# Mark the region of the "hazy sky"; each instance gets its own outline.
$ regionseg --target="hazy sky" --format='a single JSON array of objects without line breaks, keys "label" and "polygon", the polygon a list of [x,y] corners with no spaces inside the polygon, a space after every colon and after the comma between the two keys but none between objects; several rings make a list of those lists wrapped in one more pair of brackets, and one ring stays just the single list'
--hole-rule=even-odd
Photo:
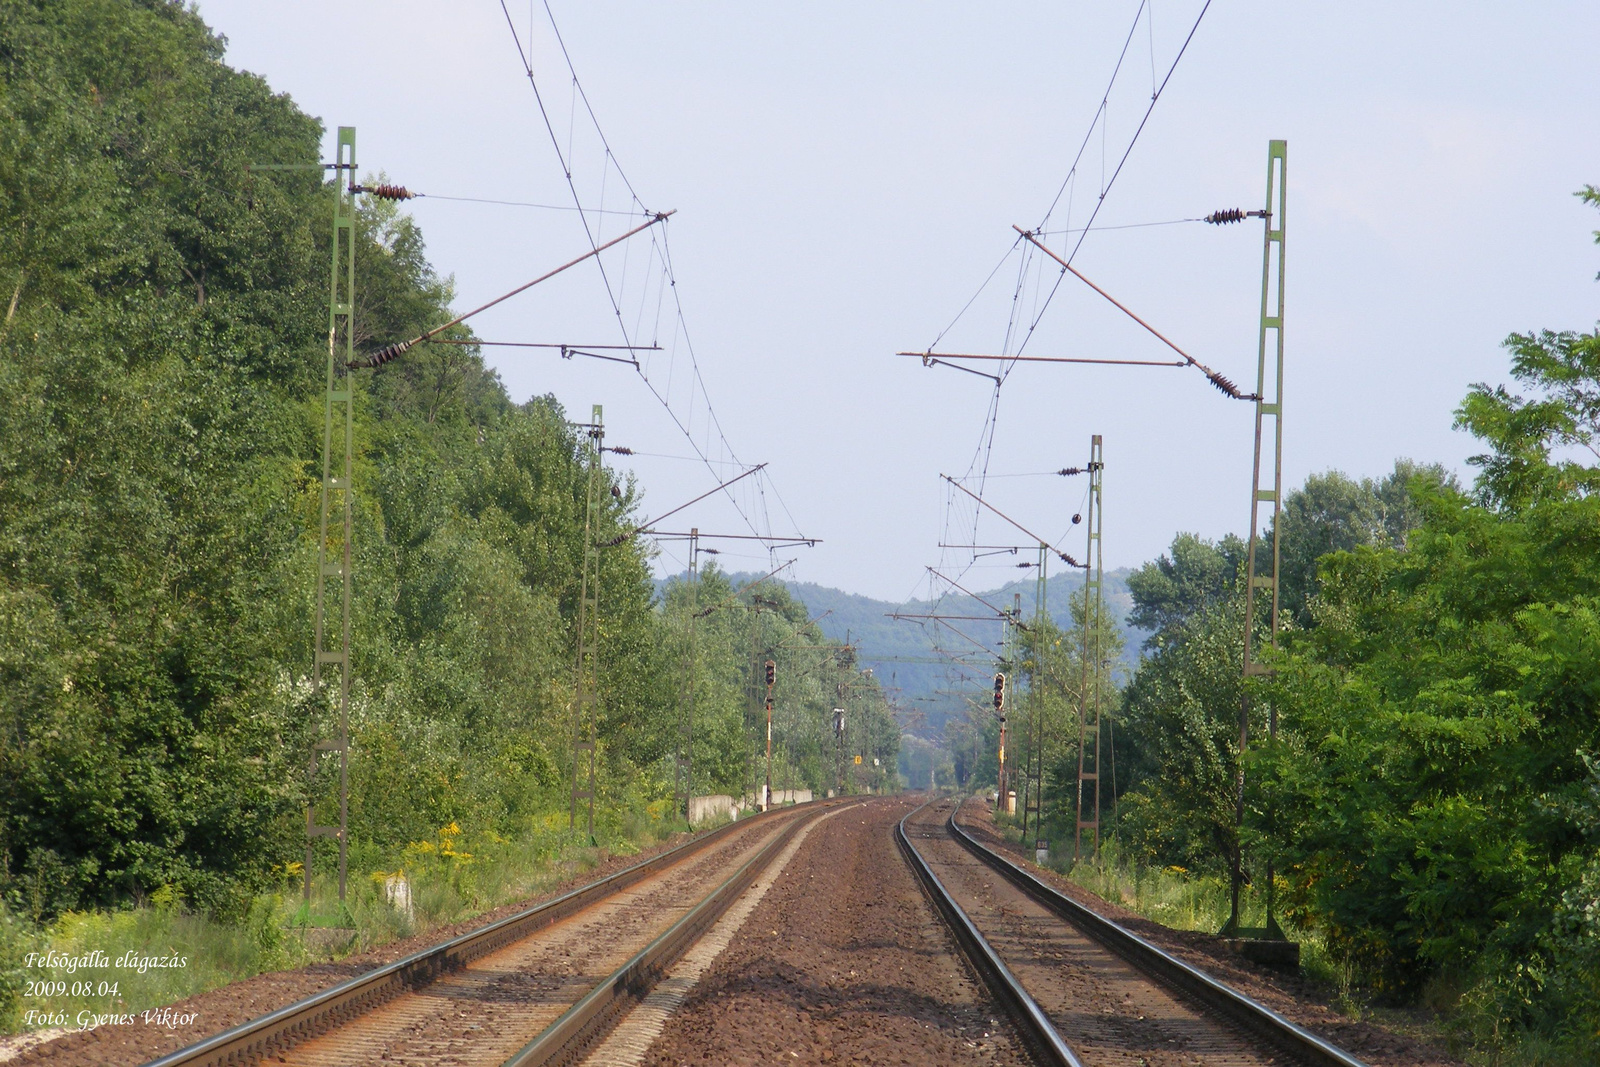
[{"label": "hazy sky", "polygon": [[[1140,3],[1060,4],[626,2],[551,0],[555,18],[614,157],[647,207],[678,210],[668,225],[679,298],[716,419],[741,461],[771,466],[742,485],[741,507],[757,526],[825,539],[799,555],[793,576],[892,599],[927,591],[923,564],[962,564],[936,542],[971,537],[971,511],[948,512],[939,474],[970,471],[994,390],[985,379],[892,356],[931,345],[997,266],[995,278],[939,345],[957,351],[1000,352],[1019,277],[1012,224],[1038,225],[1089,134],[1073,187],[1051,219],[1051,229],[1083,224],[1204,1],[1156,0],[1133,25]],[[1214,0],[1118,178],[1073,264],[1189,351],[1248,387],[1253,383],[1260,287],[1261,225],[1110,228],[1262,206],[1268,139],[1288,139],[1285,483],[1328,468],[1381,476],[1399,455],[1464,468],[1474,441],[1451,430],[1452,411],[1472,381],[1503,381],[1507,332],[1596,325],[1599,217],[1571,195],[1600,176],[1593,42],[1600,40],[1600,4],[1294,4]],[[200,0],[201,15],[229,39],[228,62],[259,74],[327,124],[358,127],[360,166],[437,197],[411,202],[439,271],[455,276],[459,308],[472,307],[588,249],[576,213],[441,200],[448,195],[566,206],[572,199],[499,3],[486,0]],[[1191,371],[1022,365],[1001,389],[989,473],[1010,476],[1082,463],[1091,433],[1105,435],[1106,565],[1134,565],[1159,553],[1181,529],[1215,537],[1247,526],[1252,408],[1222,397]],[[504,348],[490,354],[515,399],[553,392],[576,417],[603,403],[611,441],[647,454],[631,459],[653,516],[717,484],[639,375],[624,365]],[[629,207],[574,93],[543,7],[508,4],[585,206]],[[622,334],[592,263],[474,320],[484,339],[616,344]],[[607,253],[607,269],[636,339],[665,338],[649,372],[704,448],[717,450],[680,338],[643,244],[636,254]],[[1070,277],[1040,320],[1029,354],[1163,359],[1160,344]],[[986,495],[1047,537],[1066,531],[1083,498],[1077,479],[993,477]],[[731,503],[715,498],[671,521],[719,532],[749,532]],[[994,587],[1018,574],[1006,557],[972,567],[974,587]],[[745,542],[725,543],[728,568],[757,569],[768,557]],[[1122,70],[1099,125],[1102,95],[1126,40]],[[1012,544],[1002,525],[984,520],[980,541]],[[1031,284],[1017,305],[1031,319],[1038,304]],[[612,236],[626,217],[592,216]]]}]

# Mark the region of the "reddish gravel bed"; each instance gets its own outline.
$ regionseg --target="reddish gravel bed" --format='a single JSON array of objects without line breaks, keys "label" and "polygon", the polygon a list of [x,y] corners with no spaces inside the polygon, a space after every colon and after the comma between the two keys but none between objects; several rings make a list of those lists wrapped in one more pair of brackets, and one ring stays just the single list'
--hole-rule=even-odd
[{"label": "reddish gravel bed", "polygon": [[320,1036],[296,1044],[277,1060],[293,1067],[329,1067],[386,1062],[414,1067],[498,1067],[732,874],[783,829],[783,822],[765,821],[756,830],[724,838],[683,861],[526,938],[477,959],[463,969],[390,1001]]},{"label": "reddish gravel bed", "polygon": [[896,822],[923,798],[883,798],[828,820],[811,833],[785,871],[667,1025],[643,1061],[652,1066],[764,1064],[903,1065],[1024,1064],[1030,1061],[987,993],[961,962],[954,944],[897,849],[892,834]]},{"label": "reddish gravel bed", "polygon": [[944,826],[954,803],[945,800],[914,814],[906,823],[907,836],[944,886],[1055,1025],[1063,1040],[1083,1062],[1103,1067],[1265,1067],[1285,1061],[1282,1053],[1171,993],[1021,891],[961,845]]},{"label": "reddish gravel bed", "polygon": [[1353,1021],[1330,1005],[1325,988],[1300,975],[1254,965],[1226,949],[1219,938],[1202,932],[1175,930],[1145,918],[1085,890],[1059,874],[1033,864],[1031,855],[1018,845],[997,835],[986,804],[971,798],[963,805],[959,818],[962,827],[986,845],[1007,855],[1077,902],[1114,921],[1175,956],[1376,1067],[1461,1067],[1462,1062],[1434,1044],[1366,1022]]},{"label": "reddish gravel bed", "polygon": [[614,855],[542,894],[503,906],[485,914],[337,961],[314,964],[294,970],[266,973],[210,991],[172,1005],[174,1013],[191,1013],[197,1016],[193,1025],[173,1028],[155,1025],[106,1026],[90,1031],[70,1034],[28,1050],[7,1063],[6,1067],[95,1065],[99,1067],[138,1067],[146,1062],[300,1000],[346,980],[592,882],[683,843],[689,836],[681,833],[636,855]]}]

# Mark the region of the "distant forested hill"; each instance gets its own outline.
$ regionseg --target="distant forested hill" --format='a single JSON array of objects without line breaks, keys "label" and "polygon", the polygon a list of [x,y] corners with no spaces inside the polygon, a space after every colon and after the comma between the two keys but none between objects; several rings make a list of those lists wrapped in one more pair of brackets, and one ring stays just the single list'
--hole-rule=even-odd
[{"label": "distant forested hill", "polygon": [[[964,695],[980,696],[987,683],[946,665],[935,650],[936,645],[951,650],[976,648],[937,622],[894,620],[889,614],[935,614],[932,603],[915,599],[898,604],[807,582],[784,583],[792,596],[803,602],[828,639],[855,644],[862,666],[873,668],[876,676],[899,705],[923,709],[928,733],[937,733],[948,715],[962,707]],[[1126,673],[1131,674],[1146,634],[1129,626],[1125,620],[1133,602],[1125,581],[1130,571],[1125,568],[1105,573],[1105,602],[1125,641],[1122,664]],[[1083,588],[1082,575],[1065,573],[1048,579],[1048,607],[1053,619],[1064,628],[1070,628],[1069,596]],[[977,593],[996,607],[1011,608],[1016,594],[1020,594],[1024,620],[1034,615],[1034,581],[1025,580]],[[989,609],[975,599],[956,593],[941,601],[936,613],[954,615],[990,614]],[[961,622],[954,625],[998,651],[1001,626],[982,622]],[[754,579],[756,574],[730,574],[735,585]]]}]

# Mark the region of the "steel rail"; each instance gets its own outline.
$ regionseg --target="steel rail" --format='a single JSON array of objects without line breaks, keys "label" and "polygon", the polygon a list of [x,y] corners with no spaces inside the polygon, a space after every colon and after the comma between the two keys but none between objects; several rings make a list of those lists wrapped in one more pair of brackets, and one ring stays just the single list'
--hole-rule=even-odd
[{"label": "steel rail", "polygon": [[795,818],[731,876],[669,928],[600,983],[547,1028],[504,1063],[503,1067],[540,1067],[577,1060],[593,1044],[603,1038],[619,1015],[632,1005],[640,1003],[673,963],[711,928],[806,824],[822,816],[819,810]]},{"label": "steel rail", "polygon": [[1064,1067],[1083,1067],[1044,1012],[955,900],[912,844],[906,830],[906,823],[935,800],[930,800],[906,815],[897,825],[896,841],[925,891],[952,931],[961,950],[995,997],[1019,1026],[1026,1041],[1050,1063]]},{"label": "steel rail", "polygon": [[950,834],[966,849],[1039,904],[1054,912],[1080,931],[1157,982],[1184,995],[1209,1010],[1262,1037],[1284,1051],[1318,1067],[1369,1067],[1364,1062],[1313,1034],[1265,1006],[1178,959],[1134,933],[1077,902],[1010,860],[977,841],[956,822],[959,803],[946,824]]},{"label": "steel rail", "polygon": [[[396,995],[421,988],[483,956],[528,937],[690,857],[714,843],[770,815],[765,813],[736,821],[570,892],[350,979],[287,1006],[148,1062],[144,1067],[223,1067],[276,1053],[381,1005]],[[781,819],[785,808],[769,817]]]}]

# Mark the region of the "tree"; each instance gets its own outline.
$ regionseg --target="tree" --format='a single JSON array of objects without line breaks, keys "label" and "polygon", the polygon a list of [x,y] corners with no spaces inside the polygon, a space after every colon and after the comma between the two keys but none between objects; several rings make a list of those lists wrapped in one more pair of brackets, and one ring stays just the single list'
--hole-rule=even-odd
[{"label": "tree", "polygon": [[[0,655],[0,897],[42,917],[64,908],[118,904],[167,885],[198,906],[228,914],[302,851],[305,803],[304,764],[318,707],[309,694],[331,188],[316,173],[251,173],[249,162],[313,163],[320,125],[258,79],[223,64],[221,43],[188,6],[163,0],[0,1]],[[374,372],[358,372],[351,819],[353,863],[392,868],[398,849],[455,820],[474,833],[523,834],[565,801],[573,633],[587,487],[582,451],[558,404],[546,397],[515,406],[473,348],[425,346]],[[609,544],[600,576],[603,824],[622,805],[669,792],[647,739],[673,699],[645,549],[624,536],[637,494],[608,473],[597,536]],[[365,350],[449,318],[450,285],[429,266],[420,230],[390,203],[363,205],[355,226],[359,342]]]},{"label": "tree", "polygon": [[1226,600],[1231,594],[1246,556],[1246,544],[1230,534],[1218,542],[1207,541],[1193,534],[1181,533],[1174,538],[1169,553],[1131,573],[1127,584],[1135,605],[1128,615],[1129,624],[1154,633],[1145,643],[1146,648],[1158,647],[1191,616]]},{"label": "tree", "polygon": [[1593,444],[1600,371],[1597,333],[1545,332],[1510,336],[1511,372],[1533,398],[1475,384],[1457,418],[1488,444],[1472,498],[1446,485],[1414,496],[1424,519],[1399,550],[1391,545],[1357,547],[1322,558],[1314,627],[1294,636],[1269,694],[1283,716],[1279,742],[1257,752],[1255,778],[1278,821],[1252,830],[1280,859],[1297,917],[1323,929],[1333,950],[1363,969],[1377,989],[1409,999],[1429,981],[1464,990],[1457,1016],[1473,1038],[1496,1044],[1530,1026],[1567,1043],[1577,1063],[1600,1054],[1600,1017],[1595,1011],[1600,933],[1589,919],[1600,862],[1595,813],[1600,694],[1600,499],[1593,492],[1600,469],[1564,451]]},{"label": "tree", "polygon": [[[1420,523],[1424,514],[1419,497],[1457,486],[1454,477],[1437,464],[1424,465],[1403,459],[1397,460],[1393,471],[1381,480],[1365,479],[1357,481],[1335,470],[1310,476],[1302,487],[1286,494],[1280,521],[1280,611],[1301,629],[1315,624],[1312,603],[1318,591],[1317,562],[1330,553],[1374,544],[1404,549],[1408,533]],[[1271,541],[1263,541],[1264,551]]]},{"label": "tree", "polygon": [[[1239,851],[1236,811],[1239,711],[1244,688],[1240,665],[1243,633],[1243,599],[1237,595],[1202,608],[1166,631],[1159,649],[1145,658],[1123,695],[1119,762],[1131,784],[1122,801],[1123,825],[1133,847],[1146,859],[1196,870],[1218,870],[1231,866]],[[1264,718],[1259,705],[1253,707],[1252,731],[1264,730]]]}]

